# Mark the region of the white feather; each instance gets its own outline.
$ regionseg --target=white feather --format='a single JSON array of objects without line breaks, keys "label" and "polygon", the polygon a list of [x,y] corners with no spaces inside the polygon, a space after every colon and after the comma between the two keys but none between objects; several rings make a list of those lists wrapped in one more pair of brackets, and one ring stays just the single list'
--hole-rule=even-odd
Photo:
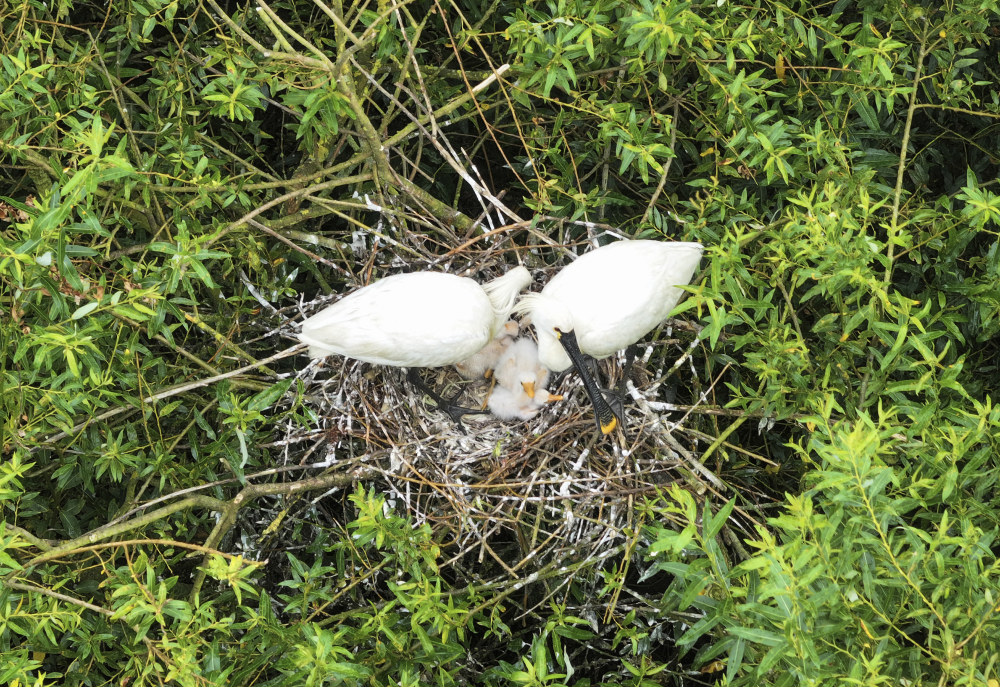
[{"label": "white feather", "polygon": [[498,360],[512,343],[519,330],[519,326],[515,320],[509,320],[497,336],[475,354],[455,365],[459,373],[466,379],[475,379],[484,377],[487,371],[495,368]]},{"label": "white feather", "polygon": [[513,311],[529,316],[537,332],[539,362],[547,369],[558,372],[569,368],[572,362],[559,342],[556,330],[575,333],[581,351],[600,360],[638,341],[666,318],[685,292],[676,287],[689,284],[701,259],[703,248],[702,244],[637,240],[615,242],[585,254],[563,269],[537,294],[526,294]]},{"label": "white feather", "polygon": [[314,357],[337,354],[371,363],[401,367],[437,367],[455,364],[478,352],[505,327],[517,293],[531,282],[530,275],[524,267],[518,267],[483,287],[471,279],[441,273],[419,272],[387,277],[357,291],[306,320],[298,338],[310,346],[309,354]]},{"label": "white feather", "polygon": [[545,403],[556,400],[562,400],[562,396],[554,396],[544,389],[549,377],[549,371],[539,364],[537,347],[533,341],[523,337],[510,345],[498,361],[494,372],[496,384],[488,402],[488,407],[493,414],[503,419],[515,419],[528,420],[534,417]]}]

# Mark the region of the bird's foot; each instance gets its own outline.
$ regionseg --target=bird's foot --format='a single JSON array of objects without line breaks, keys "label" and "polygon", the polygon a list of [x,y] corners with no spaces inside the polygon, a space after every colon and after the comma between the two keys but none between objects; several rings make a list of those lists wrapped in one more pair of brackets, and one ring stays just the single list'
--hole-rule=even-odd
[{"label": "bird's foot", "polygon": [[440,410],[448,414],[463,434],[468,434],[461,420],[462,416],[472,414],[487,414],[489,410],[483,410],[467,408],[457,405],[456,402],[465,390],[461,390],[451,398],[446,400],[428,386],[420,377],[415,368],[410,368],[407,375],[408,380],[416,387],[431,398]]},{"label": "bird's foot", "polygon": [[[632,400],[630,396],[626,396],[626,387],[638,348],[634,343],[626,349],[626,360],[618,385],[613,389],[600,388],[600,393],[610,408],[623,432],[625,431],[625,404]],[[592,370],[595,366],[595,361],[591,358],[587,363]],[[596,380],[596,373],[592,373]]]},{"label": "bird's foot", "polygon": [[[484,408],[476,409],[466,408],[455,403],[463,394],[465,390],[459,390],[453,397],[443,402],[438,401],[438,406],[450,415],[458,422],[460,417],[464,415],[475,414],[487,414],[490,412]],[[456,412],[458,416],[456,419]]]},{"label": "bird's foot", "polygon": [[601,392],[615,416],[618,420],[620,425],[624,425],[624,414],[625,398],[620,387],[613,389],[600,389]]},{"label": "bird's foot", "polygon": [[624,409],[625,405],[631,398],[626,395],[626,386],[636,355],[638,349],[637,345],[633,344],[626,348],[626,361],[621,373],[621,377],[618,384],[614,390],[608,389],[601,389],[602,393],[605,397],[622,426],[624,427]]}]

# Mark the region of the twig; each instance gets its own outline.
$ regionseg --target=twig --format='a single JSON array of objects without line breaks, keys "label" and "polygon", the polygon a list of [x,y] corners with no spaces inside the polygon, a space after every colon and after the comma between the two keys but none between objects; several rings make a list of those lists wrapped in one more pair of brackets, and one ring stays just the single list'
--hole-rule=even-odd
[{"label": "twig", "polygon": [[109,617],[116,615],[113,611],[101,607],[42,587],[4,580],[2,585],[11,589],[40,594],[74,605],[82,607]]},{"label": "twig", "polygon": [[[667,159],[657,187],[648,204],[645,212],[640,222],[640,226],[648,221],[649,216],[665,186],[666,181],[674,156]],[[674,99],[674,104],[669,148],[673,153],[675,150],[677,131],[677,121],[679,117],[679,97]]]},{"label": "twig", "polygon": [[927,54],[926,35],[921,39],[920,48],[916,63],[916,68],[911,95],[904,127],[898,165],[897,176],[894,192],[891,223],[888,229],[887,244],[887,260],[884,279],[887,284],[890,282],[893,268],[895,244],[903,182],[905,175],[905,164],[908,153],[908,143],[912,128],[913,117],[916,109],[916,101],[920,88],[920,82],[924,60]]}]

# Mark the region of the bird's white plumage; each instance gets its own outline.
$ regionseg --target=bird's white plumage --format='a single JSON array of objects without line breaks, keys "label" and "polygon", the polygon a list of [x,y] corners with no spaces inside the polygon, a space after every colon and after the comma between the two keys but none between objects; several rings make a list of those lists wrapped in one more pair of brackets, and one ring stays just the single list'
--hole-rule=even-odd
[{"label": "bird's white plumage", "polygon": [[493,390],[489,398],[488,405],[490,412],[501,419],[508,420],[531,420],[539,411],[540,407],[535,405],[524,391],[517,391],[498,385]]},{"label": "bird's white plumage", "polygon": [[540,388],[544,386],[548,376],[548,371],[540,365],[537,345],[530,338],[520,338],[508,347],[498,359],[494,368],[497,384],[512,389],[516,389],[523,379],[521,377],[523,372],[529,372],[533,383]]},{"label": "bird's white plumage", "polygon": [[475,354],[455,365],[458,372],[466,379],[476,379],[484,377],[486,372],[495,368],[498,360],[513,342],[519,331],[519,326],[516,321],[511,320],[506,323],[497,336]]},{"label": "bird's white plumage", "polygon": [[612,243],[585,254],[555,275],[539,294],[528,294],[521,299],[514,311],[530,316],[537,332],[540,364],[553,371],[569,369],[572,362],[559,342],[554,329],[575,332],[580,351],[600,360],[638,341],[667,317],[685,292],[676,287],[689,284],[701,259],[703,248],[701,244],[635,240]]},{"label": "bird's white plumage", "polygon": [[509,316],[517,293],[530,283],[530,274],[522,267],[518,267],[483,287],[471,279],[441,273],[419,272],[387,277],[357,291],[306,320],[298,338],[310,346],[309,353],[313,358],[336,354],[371,363],[402,367],[435,367],[454,365],[479,351],[502,329]]},{"label": "bird's white plumage", "polygon": [[537,346],[531,339],[522,338],[511,344],[497,362],[494,372],[496,386],[490,396],[488,406],[493,414],[503,419],[518,419],[527,420],[533,418],[544,404],[553,400],[561,400],[562,396],[554,396],[544,389],[549,377],[549,371],[539,364]]}]

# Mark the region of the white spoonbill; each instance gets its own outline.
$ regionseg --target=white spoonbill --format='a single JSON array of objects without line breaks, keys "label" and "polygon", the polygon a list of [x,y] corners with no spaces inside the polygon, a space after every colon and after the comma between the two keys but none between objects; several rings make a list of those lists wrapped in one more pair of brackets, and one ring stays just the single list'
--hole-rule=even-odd
[{"label": "white spoonbill", "polygon": [[540,292],[523,296],[513,311],[529,316],[536,329],[540,364],[554,372],[560,372],[575,365],[594,405],[599,429],[607,435],[616,427],[617,420],[599,388],[585,368],[581,353],[601,359],[634,344],[664,320],[685,293],[678,287],[689,283],[701,259],[703,247],[700,243],[663,242],[651,240],[625,240],[603,246],[582,256],[556,274]]},{"label": "white spoonbill", "polygon": [[[538,348],[534,341],[523,337],[513,342],[499,357],[495,365],[494,373],[497,384],[515,390],[522,381],[526,381],[528,377],[521,373],[531,372],[531,386],[544,387],[548,379],[549,371],[540,365]],[[529,395],[534,392],[526,387]]]},{"label": "white spoonbill", "polygon": [[316,357],[336,354],[370,363],[409,368],[408,379],[427,394],[461,426],[460,415],[480,412],[453,405],[456,397],[447,402],[424,384],[417,373],[417,368],[454,365],[478,352],[502,331],[512,310],[516,295],[531,282],[530,272],[519,266],[483,286],[471,279],[443,273],[419,272],[390,276],[358,290],[304,321],[298,338],[309,345],[309,356]]}]

